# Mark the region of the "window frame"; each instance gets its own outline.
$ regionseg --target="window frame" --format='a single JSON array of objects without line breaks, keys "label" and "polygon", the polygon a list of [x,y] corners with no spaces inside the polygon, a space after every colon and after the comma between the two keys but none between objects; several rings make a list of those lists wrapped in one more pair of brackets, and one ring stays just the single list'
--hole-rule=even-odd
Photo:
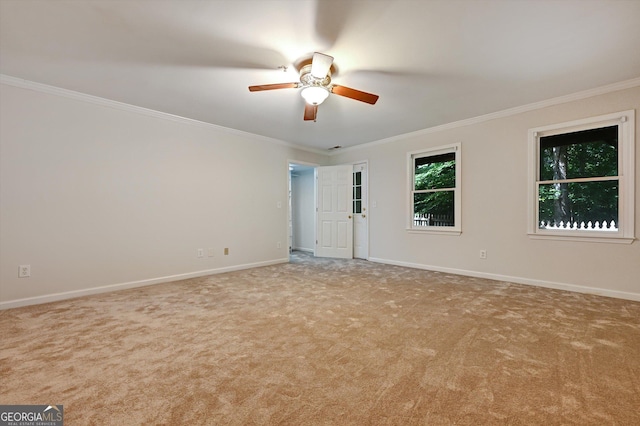
[{"label": "window frame", "polygon": [[[528,134],[528,225],[527,232],[530,238],[539,239],[616,243],[632,243],[635,238],[634,230],[635,212],[634,186],[635,182],[635,110],[619,112],[529,129]],[[618,231],[574,230],[552,229],[540,229],[538,185],[542,182],[540,178],[540,139],[545,137],[607,127],[618,126],[618,173],[617,177],[619,186],[618,201]]]},{"label": "window frame", "polygon": [[[408,207],[406,229],[409,233],[433,234],[452,235],[460,235],[462,231],[461,220],[461,163],[461,143],[455,143],[409,152],[407,154],[407,205]],[[422,227],[414,225],[414,209],[415,159],[435,156],[452,153],[455,155],[455,188],[453,188],[454,196],[454,226],[435,226]]]}]

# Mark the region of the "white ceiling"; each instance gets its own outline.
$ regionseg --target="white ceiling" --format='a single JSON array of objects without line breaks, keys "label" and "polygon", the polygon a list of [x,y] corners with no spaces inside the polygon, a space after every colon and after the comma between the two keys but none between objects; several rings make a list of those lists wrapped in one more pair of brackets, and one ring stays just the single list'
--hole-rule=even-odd
[{"label": "white ceiling", "polygon": [[[46,84],[323,150],[339,145],[347,147],[640,77],[640,0],[515,1],[499,0],[206,0],[121,0],[0,0],[0,74]],[[251,93],[246,88],[251,85],[298,81],[297,71],[290,65],[316,51],[334,56],[337,70],[332,82],[380,95],[376,106],[333,95],[319,107],[317,122],[303,121],[304,105],[297,88]],[[289,67],[287,72],[278,69],[282,64]]]}]

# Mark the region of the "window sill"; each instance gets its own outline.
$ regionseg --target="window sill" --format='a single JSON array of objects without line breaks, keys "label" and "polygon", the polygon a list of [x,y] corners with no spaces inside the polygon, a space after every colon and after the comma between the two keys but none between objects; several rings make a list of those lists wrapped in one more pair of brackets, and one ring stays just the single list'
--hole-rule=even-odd
[{"label": "window sill", "polygon": [[557,234],[528,233],[530,239],[563,241],[582,242],[607,243],[622,244],[632,244],[636,239],[631,237],[611,236],[598,236],[581,234],[579,235]]},{"label": "window sill", "polygon": [[419,228],[406,228],[407,233],[420,234],[444,235],[450,235],[457,236],[461,235],[461,230],[457,228],[450,229],[438,228],[421,229]]}]

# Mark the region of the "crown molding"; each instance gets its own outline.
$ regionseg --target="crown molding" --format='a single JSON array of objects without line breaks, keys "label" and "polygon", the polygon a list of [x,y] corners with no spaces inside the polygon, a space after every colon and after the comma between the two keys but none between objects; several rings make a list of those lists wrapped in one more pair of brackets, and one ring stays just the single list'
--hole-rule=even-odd
[{"label": "crown molding", "polygon": [[496,119],[503,118],[566,103],[640,86],[640,77],[574,93],[537,102],[507,109],[467,119],[457,121],[395,136],[355,146],[342,149],[337,152],[328,153],[329,156],[333,156],[347,152],[400,141],[411,138],[443,131],[481,123]]},{"label": "crown molding", "polygon": [[325,151],[296,144],[273,138],[201,121],[167,113],[87,94],[71,90],[45,84],[10,76],[4,74],[0,74],[0,84],[4,84],[16,87],[54,95],[89,103],[96,105],[103,106],[147,116],[198,127],[211,129],[263,142],[271,143],[326,156],[327,154]]},{"label": "crown molding", "polygon": [[271,143],[320,155],[332,157],[347,152],[400,141],[411,138],[480,123],[496,119],[502,118],[561,104],[640,86],[640,77],[541,101],[449,123],[398,135],[330,152],[256,134],[171,114],[74,91],[10,76],[0,73],[0,83],[12,86],[60,96],[94,104],[189,125],[213,129],[255,140]]}]

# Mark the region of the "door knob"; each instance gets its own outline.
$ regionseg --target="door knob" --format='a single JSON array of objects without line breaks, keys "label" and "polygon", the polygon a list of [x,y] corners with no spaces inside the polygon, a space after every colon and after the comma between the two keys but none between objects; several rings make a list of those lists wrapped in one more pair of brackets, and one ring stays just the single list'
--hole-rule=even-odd
[{"label": "door knob", "polygon": [[347,217],[350,219],[353,217],[350,215]]},{"label": "door knob", "polygon": [[366,218],[366,215],[364,214],[361,215],[363,216],[361,217]]}]

